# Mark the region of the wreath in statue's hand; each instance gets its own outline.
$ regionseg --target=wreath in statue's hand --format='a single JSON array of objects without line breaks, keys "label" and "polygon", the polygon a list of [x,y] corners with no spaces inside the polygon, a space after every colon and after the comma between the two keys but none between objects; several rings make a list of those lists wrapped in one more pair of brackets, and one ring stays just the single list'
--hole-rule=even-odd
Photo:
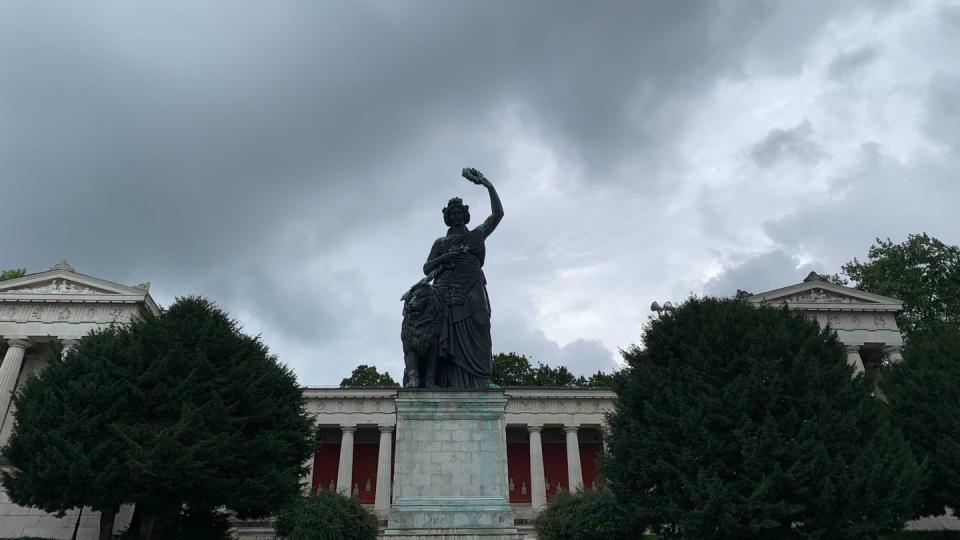
[{"label": "wreath in statue's hand", "polygon": [[478,185],[487,185],[488,181],[481,172],[474,168],[463,168],[462,171],[462,176],[468,180]]}]

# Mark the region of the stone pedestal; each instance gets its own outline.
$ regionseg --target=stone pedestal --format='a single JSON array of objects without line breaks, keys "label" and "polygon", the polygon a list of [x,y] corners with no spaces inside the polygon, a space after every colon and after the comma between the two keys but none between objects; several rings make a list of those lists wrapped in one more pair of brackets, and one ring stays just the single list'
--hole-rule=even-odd
[{"label": "stone pedestal", "polygon": [[519,540],[520,536],[514,526],[514,514],[509,504],[504,413],[507,399],[500,391],[424,390],[402,390],[396,399],[397,417],[393,501],[383,538],[413,540]]}]

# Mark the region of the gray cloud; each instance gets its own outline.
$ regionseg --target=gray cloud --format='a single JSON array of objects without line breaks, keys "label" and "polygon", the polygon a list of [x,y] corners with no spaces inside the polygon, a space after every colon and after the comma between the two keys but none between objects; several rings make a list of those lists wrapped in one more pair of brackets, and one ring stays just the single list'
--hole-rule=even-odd
[{"label": "gray cloud", "polygon": [[613,353],[597,340],[578,339],[562,346],[555,341],[548,338],[542,330],[528,328],[521,321],[508,319],[508,323],[493,327],[495,339],[494,345],[497,352],[515,352],[526,355],[535,366],[538,361],[553,366],[566,366],[573,374],[588,376],[600,371],[609,372],[619,368],[618,362],[614,360]]},{"label": "gray cloud", "polygon": [[840,54],[832,61],[828,67],[828,77],[833,80],[842,80],[856,73],[872,63],[877,58],[879,51],[877,47],[873,46],[866,46],[847,53]]},{"label": "gray cloud", "polygon": [[960,4],[945,4],[940,6],[938,14],[945,26],[947,26],[948,30],[953,31],[960,27]]},{"label": "gray cloud", "polygon": [[753,255],[729,264],[720,274],[708,280],[704,286],[704,292],[709,295],[721,297],[732,297],[739,289],[755,294],[798,283],[811,271],[818,271],[817,265],[799,263],[798,259],[779,249],[769,252]]},{"label": "gray cloud", "polygon": [[950,155],[948,161],[928,154],[910,164],[899,161],[878,144],[866,144],[861,149],[857,166],[850,175],[840,180],[843,191],[842,202],[823,200],[787,217],[767,223],[766,230],[775,243],[788,251],[816,253],[826,273],[839,272],[842,264],[856,257],[863,259],[869,247],[878,238],[890,238],[896,241],[904,241],[909,233],[926,232],[948,243],[957,244],[957,223],[955,219],[955,201],[960,200],[960,187],[955,180],[960,161],[957,154]]},{"label": "gray cloud", "polygon": [[809,121],[805,120],[794,128],[786,129],[777,128],[772,130],[752,148],[750,155],[756,164],[765,168],[771,167],[782,161],[791,159],[808,164],[815,164],[830,157],[811,137],[813,133],[813,126]]},{"label": "gray cloud", "polygon": [[[462,195],[481,221],[488,205],[484,192],[458,178],[460,167],[477,166],[496,182],[508,215],[489,243],[486,271],[493,307],[495,348],[515,351],[586,374],[616,363],[611,351],[637,340],[650,302],[697,291],[718,267],[733,273],[743,254],[781,250],[790,257],[821,249],[830,265],[864,237],[912,231],[930,204],[944,229],[952,218],[939,214],[944,165],[920,165],[878,152],[882,180],[872,189],[869,174],[835,172],[849,156],[838,140],[872,141],[861,133],[836,135],[817,114],[839,103],[793,102],[779,90],[813,72],[824,74],[831,60],[816,58],[837,29],[865,18],[882,25],[915,16],[909,9],[874,17],[871,3],[717,2],[602,4],[585,7],[579,2],[528,2],[491,5],[477,2],[353,3],[65,3],[53,9],[29,0],[0,3],[0,266],[42,270],[64,257],[82,272],[129,284],[150,280],[161,303],[195,292],[211,297],[263,338],[309,384],[334,384],[362,361],[399,374],[400,294],[417,279],[431,241],[444,232],[439,210],[449,196]],[[815,164],[834,175],[838,192],[790,206],[787,188],[763,174],[795,177]],[[929,88],[927,136],[954,145],[949,125],[934,122],[948,104],[949,87],[933,80]],[[758,93],[748,105],[709,114],[716,98],[731,88]],[[934,69],[956,73],[952,60],[916,54],[930,65],[910,80],[927,80]],[[759,110],[780,100],[803,115],[773,118]],[[913,42],[880,32],[865,34],[892,51]],[[716,150],[727,139],[746,140],[729,163]],[[800,95],[832,97],[813,82]],[[917,180],[915,189],[893,182],[899,172]],[[914,208],[878,211],[893,202],[910,201]],[[886,53],[872,60],[878,67],[897,58]],[[840,217],[853,213],[863,222],[845,223]],[[851,43],[845,50],[857,51],[870,43]],[[949,31],[929,38],[951,40]]]},{"label": "gray cloud", "polygon": [[960,72],[946,72],[938,71],[930,78],[926,106],[926,128],[928,134],[954,150],[960,150]]}]

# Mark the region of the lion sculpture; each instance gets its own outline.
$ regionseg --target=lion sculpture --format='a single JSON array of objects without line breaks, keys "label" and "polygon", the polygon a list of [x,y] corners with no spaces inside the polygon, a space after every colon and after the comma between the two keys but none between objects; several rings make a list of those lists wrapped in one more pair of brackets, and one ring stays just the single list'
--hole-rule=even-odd
[{"label": "lion sculpture", "polygon": [[413,286],[403,297],[404,303],[401,336],[405,365],[403,380],[403,386],[407,388],[436,386],[436,378],[438,367],[438,348],[442,319],[441,300],[435,288],[427,283],[422,282]]}]

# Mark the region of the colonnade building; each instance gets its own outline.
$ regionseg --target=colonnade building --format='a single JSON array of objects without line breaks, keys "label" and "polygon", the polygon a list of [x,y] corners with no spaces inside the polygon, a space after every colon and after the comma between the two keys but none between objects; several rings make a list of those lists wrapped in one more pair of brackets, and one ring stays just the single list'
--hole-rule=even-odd
[{"label": "colonnade building", "polygon": [[[506,398],[505,419],[509,499],[519,520],[528,520],[561,490],[596,489],[601,483],[598,462],[602,449],[605,416],[613,410],[615,394],[605,389],[504,388],[502,392]],[[315,420],[318,431],[318,443],[314,458],[307,464],[310,472],[303,482],[305,491],[331,490],[353,495],[385,517],[390,508],[394,434],[396,427],[396,408],[394,402],[400,393],[415,394],[417,390],[309,388],[305,391],[308,412]],[[471,444],[468,432],[459,440],[439,441],[435,444],[465,447]],[[429,464],[424,464],[424,474],[428,474]]]},{"label": "colonnade building", "polygon": [[[46,271],[0,282],[0,447],[9,439],[16,413],[12,398],[27,378],[39,372],[51,359],[49,349],[56,340],[67,349],[92,330],[114,324],[125,324],[143,310],[160,313],[149,292],[149,283],[128,286],[81,274],[64,261]],[[615,406],[615,393],[602,389],[504,388],[504,432],[510,503],[518,524],[528,523],[560,490],[591,489],[602,484],[597,458],[602,454],[605,419]],[[392,486],[396,427],[396,399],[417,391],[384,388],[350,389],[309,387],[305,391],[306,406],[317,428],[317,446],[302,482],[304,492],[333,490],[354,496],[384,519],[396,497]],[[787,305],[836,330],[848,350],[848,360],[858,371],[899,360],[902,341],[893,315],[903,307],[901,301],[829,283],[813,272],[801,283],[744,298],[755,305]],[[36,536],[50,538],[70,538],[78,516],[74,510],[62,518],[13,504],[0,488],[0,537]],[[467,431],[430,443],[448,446],[462,456],[477,442]],[[88,509],[80,518],[79,539],[97,538],[99,516]],[[272,538],[272,531],[250,525],[242,534],[248,538]],[[130,508],[118,515],[115,526],[119,531],[129,523]],[[420,473],[430,474],[427,463]]]}]

